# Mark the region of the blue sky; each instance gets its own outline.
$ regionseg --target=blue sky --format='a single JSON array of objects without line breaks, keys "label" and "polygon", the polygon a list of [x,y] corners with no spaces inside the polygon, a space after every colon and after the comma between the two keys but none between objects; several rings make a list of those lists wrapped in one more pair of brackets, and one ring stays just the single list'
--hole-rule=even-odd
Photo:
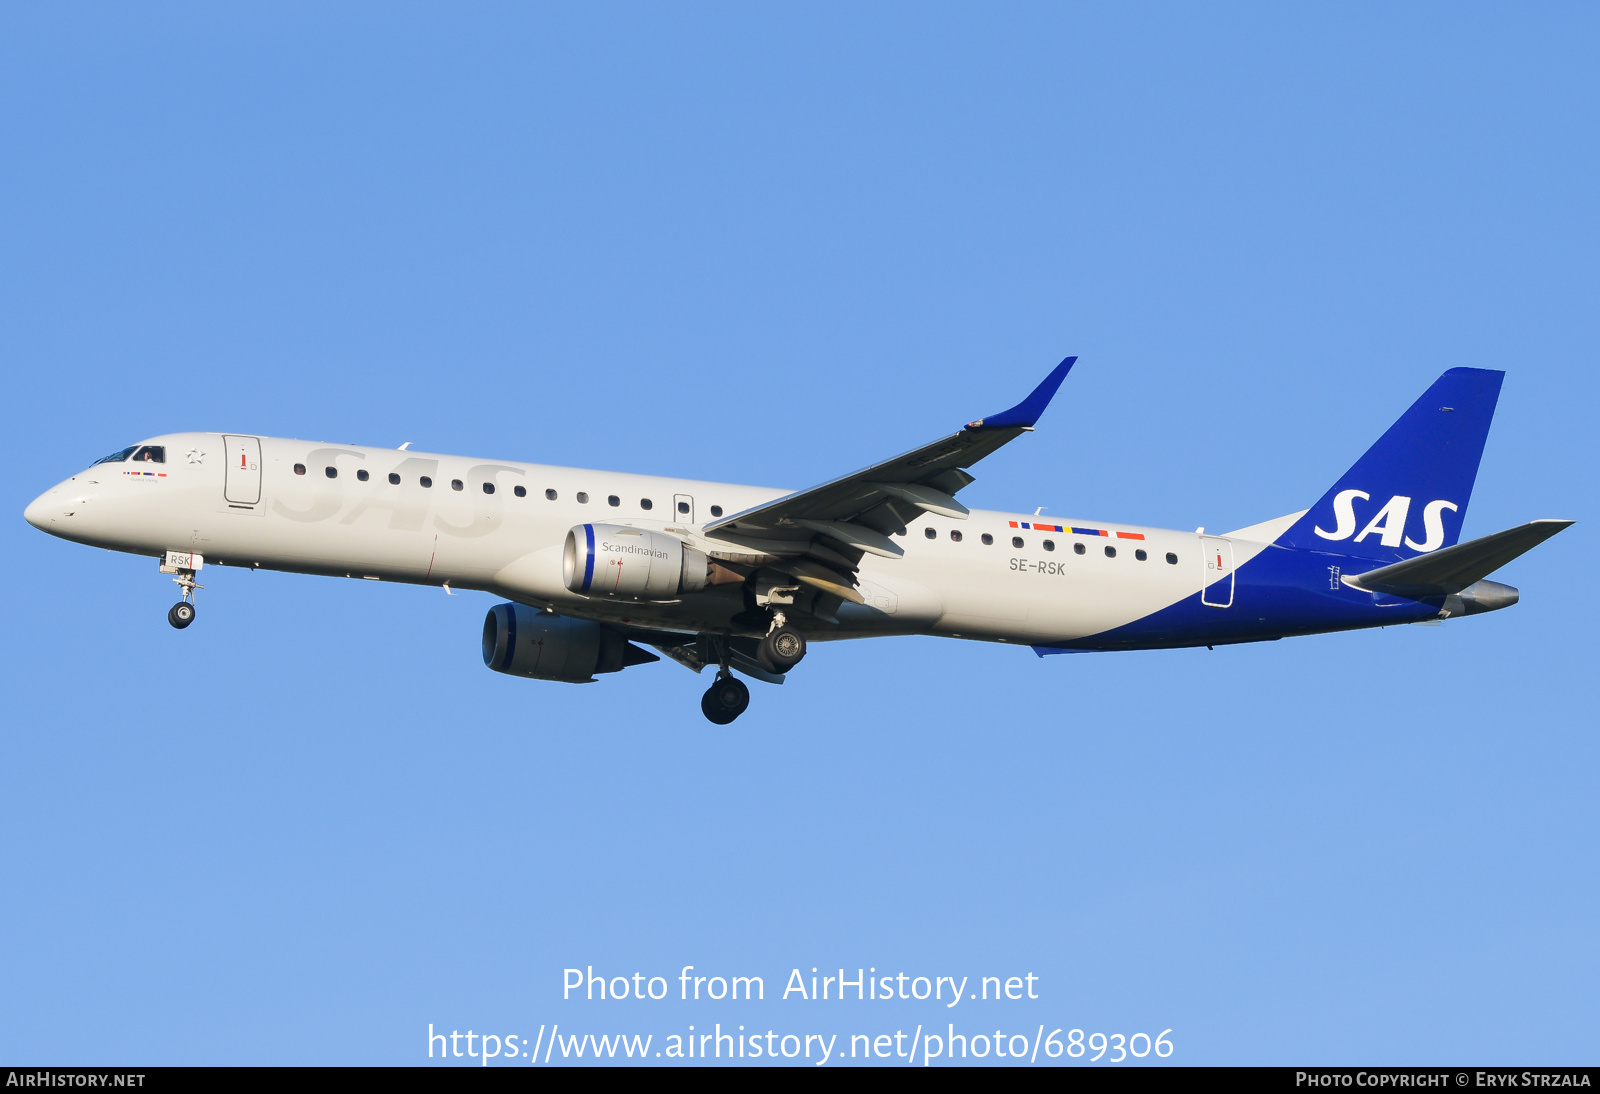
[{"label": "blue sky", "polygon": [[[933,1024],[1169,1034],[1183,1063],[1592,1063],[1600,970],[1592,555],[1596,488],[1597,14],[1588,7],[981,6],[609,7],[275,5],[267,8],[7,6],[0,15],[0,317],[11,472],[0,539],[13,563],[0,660],[6,715],[0,737],[0,1058],[39,1063],[420,1063],[427,1030],[685,1033],[688,1025],[875,1034]],[[166,626],[173,588],[151,562],[50,540],[21,521],[26,501],[106,451],[166,430],[236,430],[800,488],[900,451],[1015,401],[1066,353],[1082,357],[1038,431],[981,464],[967,504],[1186,528],[1233,528],[1305,507],[1446,367],[1508,371],[1465,534],[1553,516],[1581,523],[1496,575],[1524,591],[1515,609],[1478,619],[1225,649],[1063,657],[927,638],[823,646],[731,728],[710,727],[697,708],[706,682],[665,661],[579,687],[498,677],[480,663],[484,595],[209,568],[194,629]],[[774,998],[793,967],[1037,977],[1041,997],[955,1014],[926,1003],[811,1005]],[[766,978],[764,1004],[561,1001],[563,967],[675,977],[684,966]]]}]

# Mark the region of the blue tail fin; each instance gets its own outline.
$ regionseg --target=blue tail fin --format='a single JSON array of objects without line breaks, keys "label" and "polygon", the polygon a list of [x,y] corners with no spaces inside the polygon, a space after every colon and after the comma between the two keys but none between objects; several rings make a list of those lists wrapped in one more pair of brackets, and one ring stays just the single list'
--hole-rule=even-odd
[{"label": "blue tail fin", "polygon": [[1283,546],[1328,551],[1391,562],[1407,559],[1457,543],[1504,375],[1501,371],[1456,367],[1444,373],[1312,508],[1276,541]]}]

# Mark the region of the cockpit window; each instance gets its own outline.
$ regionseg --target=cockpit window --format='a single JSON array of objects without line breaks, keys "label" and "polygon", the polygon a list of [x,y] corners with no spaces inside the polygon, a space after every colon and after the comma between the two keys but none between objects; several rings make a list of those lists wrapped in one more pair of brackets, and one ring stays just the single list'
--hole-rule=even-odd
[{"label": "cockpit window", "polygon": [[165,446],[153,445],[147,445],[141,447],[132,457],[132,462],[142,462],[165,463]]},{"label": "cockpit window", "polygon": [[122,462],[127,460],[140,446],[134,445],[106,456],[94,461],[94,465],[112,462]]}]

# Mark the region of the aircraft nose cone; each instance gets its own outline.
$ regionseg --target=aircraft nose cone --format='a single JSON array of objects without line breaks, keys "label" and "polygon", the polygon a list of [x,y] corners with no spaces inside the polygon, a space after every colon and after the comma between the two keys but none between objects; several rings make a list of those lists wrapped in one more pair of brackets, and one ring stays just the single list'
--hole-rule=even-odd
[{"label": "aircraft nose cone", "polygon": [[31,525],[41,530],[48,530],[49,520],[47,513],[51,496],[55,491],[48,491],[32,501],[24,510],[24,519]]},{"label": "aircraft nose cone", "polygon": [[60,536],[66,526],[73,523],[65,519],[74,516],[91,500],[91,496],[78,491],[70,480],[52,488],[35,498],[24,510],[24,519],[37,529]]}]

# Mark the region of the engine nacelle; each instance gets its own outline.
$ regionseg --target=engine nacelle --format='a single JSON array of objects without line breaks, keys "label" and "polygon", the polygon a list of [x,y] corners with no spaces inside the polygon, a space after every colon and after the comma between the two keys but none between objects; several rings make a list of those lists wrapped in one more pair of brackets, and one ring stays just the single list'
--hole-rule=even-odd
[{"label": "engine nacelle", "polygon": [[1472,585],[1446,597],[1442,607],[1453,617],[1477,614],[1497,610],[1517,604],[1520,596],[1519,590],[1514,587],[1490,580],[1480,580]]},{"label": "engine nacelle", "polygon": [[599,623],[544,613],[522,605],[505,603],[493,606],[486,616],[482,638],[483,662],[495,671],[524,677],[569,682],[592,682],[593,675],[618,671],[627,666],[658,661],[659,657],[629,643],[622,633]]},{"label": "engine nacelle", "polygon": [[586,595],[625,599],[667,599],[704,589],[710,580],[712,566],[707,556],[671,535],[633,527],[604,524],[582,524],[568,531],[563,554],[563,581],[569,591]]}]

